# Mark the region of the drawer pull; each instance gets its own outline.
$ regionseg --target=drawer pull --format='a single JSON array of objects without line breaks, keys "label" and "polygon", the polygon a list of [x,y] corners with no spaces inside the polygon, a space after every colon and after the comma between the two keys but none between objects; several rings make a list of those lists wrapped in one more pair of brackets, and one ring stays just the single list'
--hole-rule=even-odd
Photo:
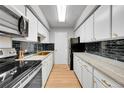
[{"label": "drawer pull", "polygon": [[94,81],[93,79],[93,83],[96,83],[95,79]]},{"label": "drawer pull", "polygon": [[111,87],[111,84],[108,84],[105,80],[101,80],[103,83],[110,87]]}]

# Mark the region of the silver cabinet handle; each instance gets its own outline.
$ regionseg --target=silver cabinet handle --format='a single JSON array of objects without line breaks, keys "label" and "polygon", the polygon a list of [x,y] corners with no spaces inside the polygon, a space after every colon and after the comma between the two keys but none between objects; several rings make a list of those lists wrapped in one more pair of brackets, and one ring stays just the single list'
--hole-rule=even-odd
[{"label": "silver cabinet handle", "polygon": [[4,81],[6,77],[6,73],[4,73],[0,75],[0,79],[1,78],[3,79],[0,81]]},{"label": "silver cabinet handle", "polygon": [[108,84],[107,81],[102,79],[101,81],[108,86],[111,87],[111,84]]}]

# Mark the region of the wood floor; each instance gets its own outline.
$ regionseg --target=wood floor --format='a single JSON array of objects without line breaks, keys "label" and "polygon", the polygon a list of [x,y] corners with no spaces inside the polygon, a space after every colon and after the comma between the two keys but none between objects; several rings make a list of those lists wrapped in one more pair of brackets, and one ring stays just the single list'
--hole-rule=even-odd
[{"label": "wood floor", "polygon": [[46,84],[46,88],[80,88],[81,87],[73,71],[69,70],[69,69],[68,65],[63,65],[58,64],[54,65],[54,66],[48,80]]}]

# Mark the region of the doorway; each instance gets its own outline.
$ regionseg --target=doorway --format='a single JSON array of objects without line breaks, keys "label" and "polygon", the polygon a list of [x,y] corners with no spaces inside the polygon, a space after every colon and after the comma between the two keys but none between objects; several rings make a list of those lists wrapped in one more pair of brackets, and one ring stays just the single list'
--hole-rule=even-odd
[{"label": "doorway", "polygon": [[68,36],[67,32],[55,32],[55,64],[68,64]]}]

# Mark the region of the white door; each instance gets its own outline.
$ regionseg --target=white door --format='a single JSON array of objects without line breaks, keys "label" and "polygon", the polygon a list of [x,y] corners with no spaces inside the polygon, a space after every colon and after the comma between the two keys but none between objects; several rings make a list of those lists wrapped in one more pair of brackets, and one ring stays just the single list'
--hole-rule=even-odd
[{"label": "white door", "polygon": [[67,51],[68,47],[67,43],[68,45],[67,32],[55,32],[55,64],[67,64],[68,62],[67,63],[68,59],[68,52]]}]

